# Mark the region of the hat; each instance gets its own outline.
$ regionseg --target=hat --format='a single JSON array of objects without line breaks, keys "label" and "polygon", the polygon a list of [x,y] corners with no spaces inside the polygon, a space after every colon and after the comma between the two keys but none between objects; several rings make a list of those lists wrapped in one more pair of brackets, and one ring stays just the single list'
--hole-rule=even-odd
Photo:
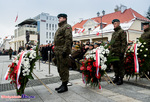
[{"label": "hat", "polygon": [[146,22],[148,21],[144,22],[143,21],[142,25],[149,25],[150,23],[150,22]]},{"label": "hat", "polygon": [[114,24],[114,22],[120,22],[120,20],[118,19],[114,19],[113,21],[112,19],[112,24]]},{"label": "hat", "polygon": [[57,17],[59,18],[62,17],[67,18],[67,14],[61,13],[60,15],[59,13]]}]

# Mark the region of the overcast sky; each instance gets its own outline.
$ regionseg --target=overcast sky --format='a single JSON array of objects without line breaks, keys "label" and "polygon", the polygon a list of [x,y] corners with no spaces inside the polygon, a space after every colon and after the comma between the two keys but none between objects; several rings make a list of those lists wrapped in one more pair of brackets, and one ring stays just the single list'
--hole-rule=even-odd
[{"label": "overcast sky", "polygon": [[[42,12],[49,13],[50,15],[57,16],[58,13],[66,13],[68,16],[68,23],[72,25],[76,22],[78,22],[80,17],[81,18],[86,19],[96,17],[97,15],[95,14],[99,11],[101,14],[102,10],[105,10],[106,14],[114,12],[114,9],[116,5],[118,5],[122,4],[126,6],[128,7],[126,8],[131,8],[133,9],[144,16],[146,15],[146,11],[147,12],[150,5],[150,0],[0,0],[0,37],[4,38],[2,37],[9,35],[13,35],[14,33],[15,26],[18,22],[19,23],[28,18],[31,18],[41,13]],[[18,13],[18,20],[15,24],[15,19],[17,15]]]}]

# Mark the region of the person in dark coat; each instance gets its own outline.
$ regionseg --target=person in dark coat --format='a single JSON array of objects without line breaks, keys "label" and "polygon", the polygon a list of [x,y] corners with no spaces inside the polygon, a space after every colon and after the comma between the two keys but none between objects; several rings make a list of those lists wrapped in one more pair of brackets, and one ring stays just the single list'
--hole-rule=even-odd
[{"label": "person in dark coat", "polygon": [[10,46],[9,53],[9,57],[10,61],[12,57],[12,53],[13,51]]}]

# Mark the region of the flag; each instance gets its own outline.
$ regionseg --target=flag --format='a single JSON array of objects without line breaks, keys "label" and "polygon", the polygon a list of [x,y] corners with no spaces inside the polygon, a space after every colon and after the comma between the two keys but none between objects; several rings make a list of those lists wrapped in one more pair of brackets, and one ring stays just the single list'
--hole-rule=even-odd
[{"label": "flag", "polygon": [[81,32],[83,33],[85,30],[86,29],[82,29],[78,30],[78,33],[82,33]]},{"label": "flag", "polygon": [[100,33],[98,31],[96,35],[98,36]]},{"label": "flag", "polygon": [[16,22],[18,18],[18,13],[15,20],[15,22]]}]

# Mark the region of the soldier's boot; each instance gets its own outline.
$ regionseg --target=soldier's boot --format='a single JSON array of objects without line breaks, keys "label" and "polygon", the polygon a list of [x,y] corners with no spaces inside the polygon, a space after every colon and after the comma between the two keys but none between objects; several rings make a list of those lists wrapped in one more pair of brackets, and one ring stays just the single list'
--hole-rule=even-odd
[{"label": "soldier's boot", "polygon": [[62,85],[57,88],[54,89],[57,91],[62,87]]},{"label": "soldier's boot", "polygon": [[[119,80],[119,76],[115,76],[114,81],[113,79],[113,83],[117,83]],[[112,83],[111,80],[110,83]]]},{"label": "soldier's boot", "polygon": [[115,84],[119,85],[122,85],[123,83],[123,77],[120,77],[117,83]]},{"label": "soldier's boot", "polygon": [[65,81],[67,82],[63,82],[61,88],[56,92],[61,93],[68,91],[68,88],[67,83],[69,82]]}]

